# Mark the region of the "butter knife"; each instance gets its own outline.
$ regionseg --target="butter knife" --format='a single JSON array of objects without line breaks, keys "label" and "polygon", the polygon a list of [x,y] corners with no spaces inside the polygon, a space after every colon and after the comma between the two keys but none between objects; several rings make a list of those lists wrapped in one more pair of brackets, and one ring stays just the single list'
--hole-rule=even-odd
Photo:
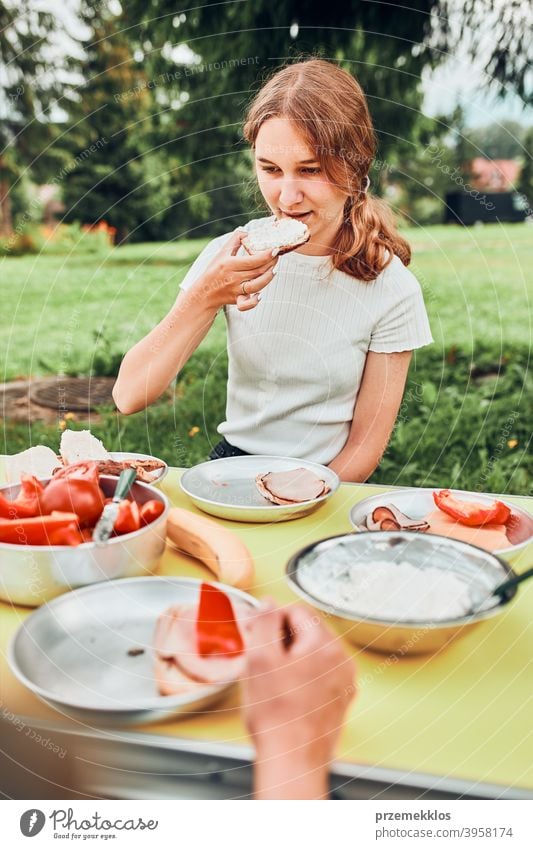
[{"label": "butter knife", "polygon": [[117,483],[112,501],[105,505],[101,515],[93,531],[92,539],[98,545],[105,545],[107,542],[113,530],[118,514],[120,501],[126,498],[133,483],[136,477],[136,470],[133,468],[122,470]]}]

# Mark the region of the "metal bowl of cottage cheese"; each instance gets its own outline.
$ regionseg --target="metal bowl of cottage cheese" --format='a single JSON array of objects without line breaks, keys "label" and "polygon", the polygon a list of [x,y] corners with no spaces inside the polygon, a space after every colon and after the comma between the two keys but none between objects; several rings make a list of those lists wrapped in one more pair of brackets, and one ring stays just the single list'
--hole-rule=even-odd
[{"label": "metal bowl of cottage cheese", "polygon": [[515,575],[511,567],[496,555],[470,544],[426,533],[372,531],[330,537],[307,546],[292,557],[286,567],[287,579],[293,590],[309,604],[322,611],[352,643],[369,649],[395,654],[422,654],[436,651],[456,637],[463,635],[481,622],[502,614],[516,593],[516,586],[503,597],[490,597],[492,589]]}]

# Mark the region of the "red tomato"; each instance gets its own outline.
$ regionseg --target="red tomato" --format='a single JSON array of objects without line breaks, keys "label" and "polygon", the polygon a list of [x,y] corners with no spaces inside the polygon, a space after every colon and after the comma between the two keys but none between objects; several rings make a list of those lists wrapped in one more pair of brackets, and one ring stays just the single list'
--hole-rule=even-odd
[{"label": "red tomato", "polygon": [[141,525],[138,503],[130,500],[126,499],[120,502],[118,515],[114,525],[114,532],[117,534],[126,534],[138,530]]},{"label": "red tomato", "polygon": [[40,516],[21,519],[6,519],[0,518],[0,541],[12,544],[31,545],[50,545],[50,535],[66,528],[77,527],[78,516],[74,513],[56,512],[51,515]]},{"label": "red tomato", "polygon": [[21,474],[21,484],[19,493],[14,500],[9,500],[0,493],[0,517],[11,519],[21,519],[39,516],[39,500],[44,488],[41,482],[33,476],[25,474]]},{"label": "red tomato", "polygon": [[53,474],[53,480],[60,479],[81,478],[86,479],[98,484],[99,478],[98,465],[97,461],[82,461],[77,463],[68,465],[62,468],[60,468]]},{"label": "red tomato", "polygon": [[40,499],[41,512],[46,515],[53,511],[72,512],[78,514],[80,528],[94,526],[100,516],[104,506],[104,494],[97,484],[91,479],[71,477],[66,478],[62,477],[58,479],[54,478],[48,483],[43,492]]},{"label": "red tomato", "polygon": [[86,541],[75,523],[70,523],[51,532],[48,537],[50,545],[61,545],[76,546]]},{"label": "red tomato", "polygon": [[154,521],[164,512],[164,505],[160,502],[154,499],[152,499],[144,503],[140,508],[140,520],[142,525],[146,525]]}]

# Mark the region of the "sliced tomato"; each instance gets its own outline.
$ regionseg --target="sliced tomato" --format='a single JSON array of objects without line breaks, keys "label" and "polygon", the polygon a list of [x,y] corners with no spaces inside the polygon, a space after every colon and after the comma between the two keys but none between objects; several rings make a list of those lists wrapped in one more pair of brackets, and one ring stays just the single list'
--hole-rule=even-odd
[{"label": "sliced tomato", "polygon": [[197,648],[200,655],[204,657],[211,655],[220,655],[235,656],[241,654],[244,650],[244,643],[236,621],[231,601],[227,595],[215,586],[203,582],[201,588],[196,627]]},{"label": "sliced tomato", "polygon": [[146,525],[156,520],[164,511],[165,508],[162,502],[152,499],[144,503],[140,508],[140,520],[142,525]]},{"label": "sliced tomato", "polygon": [[114,525],[114,532],[120,535],[132,532],[138,530],[141,526],[139,507],[137,503],[128,499],[125,499],[120,502],[118,515]]},{"label": "sliced tomato", "polygon": [[33,517],[22,519],[0,519],[0,541],[13,544],[28,545],[51,545],[50,536],[60,530],[72,525],[77,526],[78,517],[75,513],[55,512],[50,515]]},{"label": "sliced tomato", "polygon": [[475,501],[463,501],[452,494],[450,490],[443,490],[433,493],[433,498],[437,507],[463,525],[477,527],[489,524],[504,524],[510,519],[511,511],[503,502],[496,500],[488,504]]},{"label": "sliced tomato", "polygon": [[59,527],[49,533],[49,541],[50,545],[59,545],[76,546],[87,541],[84,537],[84,533],[81,533],[76,523],[71,523],[67,525]]},{"label": "sliced tomato", "polygon": [[0,492],[0,517],[8,519],[20,519],[38,516],[40,511],[39,504],[40,497],[44,489],[43,485],[38,479],[31,475],[22,474],[20,490],[16,498],[12,500],[7,499]]}]

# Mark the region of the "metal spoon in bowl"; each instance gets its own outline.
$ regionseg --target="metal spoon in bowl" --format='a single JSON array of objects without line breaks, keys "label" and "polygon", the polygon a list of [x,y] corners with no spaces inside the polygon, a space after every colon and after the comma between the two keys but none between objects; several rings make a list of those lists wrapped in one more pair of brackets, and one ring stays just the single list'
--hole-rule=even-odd
[{"label": "metal spoon in bowl", "polygon": [[471,613],[475,613],[482,607],[486,605],[488,601],[496,596],[503,598],[507,595],[508,591],[533,576],[533,567],[524,572],[509,579],[496,586],[487,596],[470,611]]}]

